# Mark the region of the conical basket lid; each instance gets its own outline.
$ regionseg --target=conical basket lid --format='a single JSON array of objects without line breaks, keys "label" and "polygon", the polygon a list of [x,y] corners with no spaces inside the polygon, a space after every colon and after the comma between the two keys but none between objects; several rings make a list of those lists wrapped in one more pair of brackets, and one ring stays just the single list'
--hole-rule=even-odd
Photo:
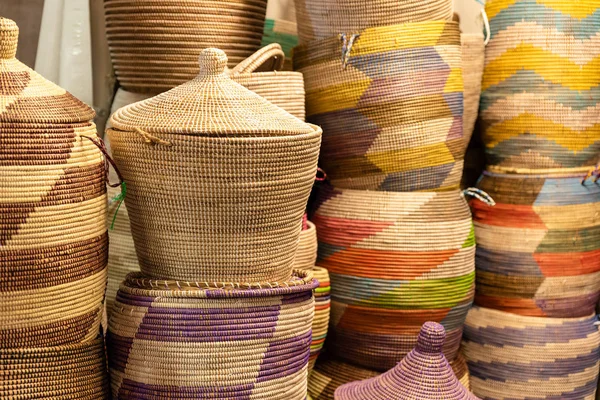
[{"label": "conical basket lid", "polygon": [[218,49],[210,48],[202,51],[199,58],[200,72],[196,78],[168,91],[151,98],[130,105],[117,110],[111,118],[113,129],[128,131],[141,130],[152,133],[173,133],[208,136],[285,136],[311,133],[315,130],[305,123],[230,79],[226,68],[228,60],[224,52]]},{"label": "conical basket lid", "polygon": [[91,108],[57,85],[49,81],[15,58],[16,54],[19,29],[15,22],[9,19],[0,17],[0,122],[32,123],[30,124],[45,123],[58,124],[84,122],[94,119],[95,113]]},{"label": "conical basket lid", "polygon": [[458,380],[442,351],[446,335],[443,325],[433,322],[426,322],[422,327],[418,337],[416,347],[398,364],[391,370],[379,376],[366,380],[353,382],[340,386],[335,392],[335,400],[474,400],[478,399],[465,388]]}]

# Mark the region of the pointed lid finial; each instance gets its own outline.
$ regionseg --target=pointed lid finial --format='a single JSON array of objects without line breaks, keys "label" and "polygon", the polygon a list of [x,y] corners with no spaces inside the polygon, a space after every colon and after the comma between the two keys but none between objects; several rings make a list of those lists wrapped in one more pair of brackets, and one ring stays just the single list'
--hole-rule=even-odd
[{"label": "pointed lid finial", "polygon": [[0,17],[0,59],[10,59],[15,58],[16,55],[19,29],[17,25],[13,20],[2,17]]}]

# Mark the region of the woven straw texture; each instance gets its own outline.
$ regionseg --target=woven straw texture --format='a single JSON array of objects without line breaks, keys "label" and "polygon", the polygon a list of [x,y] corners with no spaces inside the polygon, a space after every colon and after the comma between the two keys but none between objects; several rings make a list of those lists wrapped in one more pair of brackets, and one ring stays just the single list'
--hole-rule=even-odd
[{"label": "woven straw texture", "polygon": [[484,37],[480,34],[461,34],[464,89],[463,137],[464,151],[467,149],[473,133],[478,114],[485,54]]},{"label": "woven straw texture", "polygon": [[295,275],[293,280],[279,287],[247,289],[224,289],[195,287],[193,282],[153,281],[132,273],[120,288],[109,324],[108,348],[113,398],[124,399],[150,396],[154,399],[189,398],[231,399],[236,398],[304,400],[307,392],[307,371],[314,306],[312,291],[318,283],[312,279],[312,273]]},{"label": "woven straw texture", "polygon": [[484,399],[496,400],[571,399],[594,400],[600,364],[600,334],[596,325],[598,318],[594,315],[582,318],[553,318],[527,317],[490,309],[475,307],[469,313],[466,322],[464,338],[463,353],[468,363],[471,375],[471,387],[474,394]]},{"label": "woven straw texture", "polygon": [[85,343],[63,346],[41,348],[37,347],[21,349],[0,349],[0,375],[2,379],[0,383],[0,398],[14,400],[49,399],[106,400],[109,395],[109,382],[105,361],[104,342],[101,337]]},{"label": "woven straw texture", "polygon": [[301,227],[301,221],[315,176],[321,135],[320,128],[308,125],[230,80],[224,70],[226,57],[217,49],[207,49],[202,56],[206,67],[197,79],[155,97],[120,109],[112,117],[113,129],[108,130],[114,157],[127,183],[126,203],[141,270],[150,277],[190,280],[240,282],[285,281],[290,278]]},{"label": "woven straw texture", "polygon": [[313,268],[315,266],[317,255],[317,245],[318,247],[316,228],[313,222],[307,221],[306,228],[301,231],[297,250],[294,262],[294,268],[304,270]]},{"label": "woven straw texture", "polygon": [[271,44],[261,49],[231,70],[231,78],[238,83],[276,105],[287,111],[301,120],[305,120],[305,95],[303,75],[299,72],[281,71],[284,67],[285,55],[280,44]]},{"label": "woven straw texture", "polygon": [[94,112],[70,94],[47,80],[15,59],[18,28],[12,20],[0,19],[0,107],[0,348],[39,347],[76,343],[97,336],[105,287],[107,258],[105,169],[102,154],[89,138],[97,139],[95,125],[86,120],[93,118]]},{"label": "woven straw texture", "polygon": [[[308,385],[309,396],[316,400],[334,400],[334,391],[340,386],[346,383],[356,381],[367,379],[377,376],[379,372],[352,365],[340,360],[335,359],[324,355],[319,361],[309,378]],[[468,390],[469,388],[469,372],[467,368],[466,362],[462,355],[458,354],[457,358],[450,363],[452,369],[459,380]]]},{"label": "woven straw texture", "polygon": [[368,1],[360,0],[294,0],[297,21],[301,22],[298,26],[298,35],[301,43],[306,44],[313,40],[328,38],[343,33],[353,33],[367,28],[393,25],[402,23],[452,19],[453,11],[453,4],[451,0],[430,0],[426,1],[418,0],[372,0]]},{"label": "woven straw texture", "polygon": [[446,334],[442,325],[434,322],[426,322],[421,329],[417,341],[416,347],[399,363],[392,369],[376,377],[365,380],[345,384],[336,389],[334,396],[336,400],[452,400],[477,400],[459,381],[455,375],[449,363],[443,354],[442,349]]},{"label": "woven straw texture", "polygon": [[267,0],[104,0],[106,31],[113,66],[120,84],[125,90],[137,92],[159,93],[181,84],[195,77],[198,73],[197,57],[202,50],[209,47],[219,47],[227,53],[231,68],[260,48],[264,28]]},{"label": "woven straw texture", "polygon": [[497,205],[490,207],[476,200],[471,201],[477,242],[477,290],[475,302],[481,306],[529,316],[567,317],[582,317],[593,313],[600,296],[600,190],[600,185],[591,183],[581,185],[582,174],[506,174],[486,171],[477,185],[495,199]]},{"label": "woven straw texture", "polygon": [[380,370],[390,369],[414,347],[421,325],[429,320],[443,323],[448,333],[444,352],[450,361],[455,357],[459,347],[464,319],[473,299],[475,272],[474,260],[475,246],[471,217],[467,203],[457,191],[412,193],[376,192],[323,188],[313,220],[317,228],[319,244],[319,259],[316,263],[329,271],[332,290],[330,337],[326,348],[338,357],[360,366]]},{"label": "woven straw texture", "polygon": [[296,22],[266,18],[261,46],[266,46],[273,43],[277,43],[280,44],[285,54],[284,70],[292,70],[292,49],[298,45],[298,41],[297,26]]},{"label": "woven straw texture", "polygon": [[[463,129],[463,88],[461,42],[458,24],[453,22],[434,21],[365,29],[354,41],[352,46],[344,44],[337,36],[296,48],[294,54],[294,68],[303,73],[306,87],[307,120],[324,128],[321,164],[335,187],[355,189],[373,189],[389,191],[446,190],[459,187],[464,156]],[[348,61],[344,69],[341,57]]]},{"label": "woven straw texture", "polygon": [[600,77],[600,3],[596,0],[568,1],[490,0],[485,5],[491,28],[491,40],[487,46],[480,114],[483,124],[483,135],[489,164],[508,167],[531,168],[568,168],[596,164],[600,153]]}]

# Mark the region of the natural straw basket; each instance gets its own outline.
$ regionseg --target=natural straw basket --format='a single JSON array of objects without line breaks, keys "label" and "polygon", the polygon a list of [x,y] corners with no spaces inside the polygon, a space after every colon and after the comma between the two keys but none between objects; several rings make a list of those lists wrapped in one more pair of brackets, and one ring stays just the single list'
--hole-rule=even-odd
[{"label": "natural straw basket", "polygon": [[600,3],[595,0],[545,2],[490,0],[485,4],[491,30],[491,39],[487,47],[481,99],[480,115],[482,122],[482,132],[489,164],[517,168],[572,168],[596,164],[600,157],[600,135],[599,100],[600,70],[598,66],[600,43],[596,38],[600,30]]},{"label": "natural straw basket", "polygon": [[107,38],[116,75],[122,87],[129,91],[138,92],[159,93],[194,78],[198,72],[197,55],[206,47],[219,47],[227,53],[231,68],[260,48],[264,28],[267,0],[104,0]]},{"label": "natural straw basket", "polygon": [[319,254],[318,265],[326,268],[330,273],[332,292],[330,337],[326,348],[338,357],[360,366],[380,370],[390,369],[414,347],[421,324],[433,320],[443,323],[448,333],[445,350],[448,359],[454,359],[459,347],[464,319],[473,299],[475,271],[474,263],[475,245],[471,217],[467,203],[458,191],[407,193],[359,191],[324,187],[313,220],[318,230]]},{"label": "natural straw basket", "polygon": [[89,121],[95,116],[93,110],[61,88],[48,81],[15,58],[19,27],[12,21],[0,17],[0,79],[2,112],[0,119],[0,348],[55,346],[77,342],[97,335],[105,286],[107,257],[105,168],[103,156],[93,141],[97,140],[95,125]]},{"label": "natural straw basket", "polygon": [[313,40],[326,38],[343,33],[353,33],[368,28],[392,25],[401,23],[440,20],[451,20],[453,15],[453,2],[449,0],[430,0],[426,1],[418,0],[372,0],[368,1],[360,0],[295,0],[296,15],[299,22],[298,29],[299,40],[302,44],[306,44]]},{"label": "natural straw basket", "polygon": [[337,36],[295,48],[294,53],[294,68],[305,75],[307,120],[322,127],[324,132],[320,165],[327,173],[333,185],[342,188],[394,191],[435,190],[458,189],[462,172],[464,153],[463,124],[463,90],[461,42],[458,24],[454,22],[435,21],[366,29],[357,37],[352,36],[345,45]]},{"label": "natural straw basket", "polygon": [[285,55],[279,44],[271,44],[259,50],[254,54],[239,64],[231,70],[231,78],[235,81],[269,101],[287,111],[301,120],[305,120],[305,96],[303,75],[299,72],[281,71],[284,67]]},{"label": "natural straw basket", "polygon": [[[340,386],[346,383],[361,380],[372,378],[380,374],[379,372],[352,365],[340,360],[325,356],[319,360],[309,378],[308,385],[308,389],[309,395],[315,400],[334,400],[334,391]],[[470,389],[469,382],[469,372],[464,358],[459,354],[455,360],[450,362],[453,372],[466,389]]]},{"label": "natural straw basket", "polygon": [[466,320],[463,351],[471,373],[471,384],[473,392],[482,398],[493,400],[524,399],[594,399],[600,365],[600,335],[597,324],[598,318],[594,315],[578,318],[554,318],[526,317],[504,312],[474,306]]},{"label": "natural straw basket", "polygon": [[477,400],[460,382],[454,373],[442,350],[446,335],[443,325],[433,322],[426,322],[421,329],[417,340],[416,347],[399,363],[392,369],[376,377],[365,380],[347,383],[337,388],[333,397],[337,400],[411,400],[415,399],[424,400]]},{"label": "natural straw basket", "polygon": [[285,281],[290,278],[301,227],[301,221],[315,176],[322,129],[304,123],[229,79],[225,71],[227,57],[218,49],[206,49],[201,55],[201,74],[194,80],[155,97],[120,109],[111,118],[113,128],[108,130],[114,157],[127,183],[126,203],[141,271],[150,277],[186,280],[251,282],[268,281]]},{"label": "natural straw basket", "polygon": [[266,18],[261,46],[266,46],[273,43],[277,43],[280,44],[285,54],[284,70],[292,70],[292,59],[291,57],[292,49],[298,45],[298,41],[297,26],[296,22]]},{"label": "natural straw basket", "polygon": [[318,246],[316,229],[314,223],[307,221],[300,234],[298,248],[295,257],[294,268],[299,269],[310,269],[315,266],[317,255],[317,246]]},{"label": "natural straw basket", "polygon": [[16,349],[0,349],[0,375],[2,379],[0,383],[0,398],[16,400],[41,399],[61,399],[106,400],[109,395],[109,382],[105,359],[104,340],[100,337],[87,342],[65,346],[20,348]]},{"label": "natural straw basket", "polygon": [[130,274],[120,288],[109,324],[108,347],[113,396],[116,400],[149,395],[154,399],[189,398],[204,398],[219,399],[246,398],[292,400],[304,400],[306,396],[307,369],[314,307],[313,289],[318,285],[310,272],[298,271],[291,281],[244,288],[228,286],[214,287],[188,282],[150,280],[139,274]]},{"label": "natural straw basket", "polygon": [[481,86],[485,54],[485,48],[483,35],[479,34],[461,34],[464,90],[463,139],[465,152],[472,136],[477,118],[481,91]]},{"label": "natural straw basket", "polygon": [[600,185],[592,183],[582,185],[581,181],[586,172],[575,173],[564,170],[554,173],[542,173],[538,170],[517,173],[485,172],[477,185],[496,201],[495,207],[488,207],[475,200],[472,205],[477,243],[477,285],[476,303],[481,306],[523,315],[557,317],[581,317],[593,313],[600,297],[600,191]]}]

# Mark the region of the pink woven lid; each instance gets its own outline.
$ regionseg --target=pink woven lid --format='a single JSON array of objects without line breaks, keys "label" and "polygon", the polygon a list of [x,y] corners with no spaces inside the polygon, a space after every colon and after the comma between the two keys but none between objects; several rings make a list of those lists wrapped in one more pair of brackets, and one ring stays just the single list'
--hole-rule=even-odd
[{"label": "pink woven lid", "polygon": [[335,400],[471,400],[478,399],[465,388],[456,377],[450,365],[442,352],[442,347],[445,341],[446,333],[443,326],[435,322],[426,322],[422,327],[417,340],[417,345],[404,359],[388,372],[373,378],[361,381],[350,382],[339,387],[335,392]]}]

